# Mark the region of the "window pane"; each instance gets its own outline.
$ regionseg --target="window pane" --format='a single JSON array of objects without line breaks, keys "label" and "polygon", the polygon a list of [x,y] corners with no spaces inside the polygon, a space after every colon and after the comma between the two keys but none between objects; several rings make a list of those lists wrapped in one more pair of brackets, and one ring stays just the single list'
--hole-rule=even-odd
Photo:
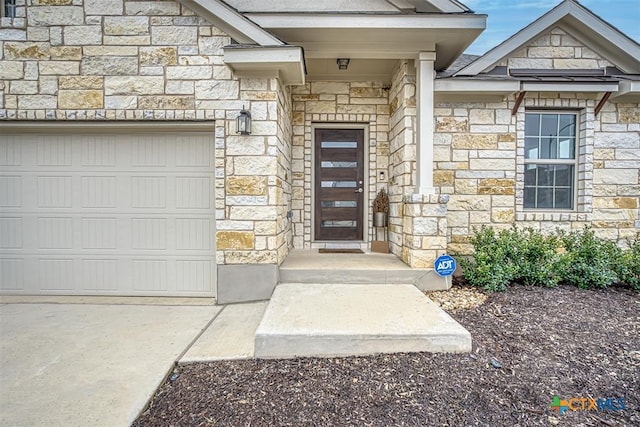
[{"label": "window pane", "polygon": [[537,186],[553,186],[554,171],[553,166],[545,165],[537,165]]},{"label": "window pane", "polygon": [[354,181],[322,181],[321,183],[321,187],[326,188],[355,188],[356,186],[356,182]]},{"label": "window pane", "polygon": [[541,114],[541,131],[540,135],[543,136],[550,137],[557,136],[558,126],[558,115],[552,114]]},{"label": "window pane", "polygon": [[535,200],[536,188],[534,187],[525,187],[524,192],[524,208],[536,208],[535,204]]},{"label": "window pane", "polygon": [[576,136],[576,116],[572,114],[559,114],[559,135],[564,136]]},{"label": "window pane", "polygon": [[535,136],[539,135],[540,123],[540,114],[530,113],[525,114],[525,136]]},{"label": "window pane", "polygon": [[540,159],[546,159],[555,158],[555,154],[557,150],[556,147],[556,138],[550,138],[542,137],[540,145]]},{"label": "window pane", "polygon": [[321,147],[324,148],[357,148],[357,142],[352,142],[332,141],[325,141],[321,142]]},{"label": "window pane", "polygon": [[324,220],[326,221],[321,221],[321,227],[341,228],[348,227],[356,227],[356,221],[346,220]]},{"label": "window pane", "polygon": [[575,138],[560,138],[558,142],[557,158],[562,159],[571,159],[575,158]]},{"label": "window pane", "polygon": [[572,186],[573,182],[573,165],[557,165],[553,168],[555,168],[555,186],[568,187]]},{"label": "window pane", "polygon": [[530,159],[539,159],[539,137],[525,137],[525,158]]},{"label": "window pane", "polygon": [[525,168],[525,185],[528,186],[535,186],[536,184],[536,175],[537,169],[536,165],[532,164],[527,164]]},{"label": "window pane", "polygon": [[567,188],[568,189],[556,189],[555,194],[555,208],[560,209],[572,209],[572,204],[573,194],[572,190]]},{"label": "window pane", "polygon": [[538,187],[537,192],[537,205],[536,207],[541,209],[546,208],[553,208],[553,188],[542,188]]},{"label": "window pane", "polygon": [[357,202],[355,201],[321,201],[321,206],[324,208],[353,208],[357,207]]},{"label": "window pane", "polygon": [[321,163],[321,167],[326,168],[354,168],[357,166],[357,162],[335,161],[322,161]]}]

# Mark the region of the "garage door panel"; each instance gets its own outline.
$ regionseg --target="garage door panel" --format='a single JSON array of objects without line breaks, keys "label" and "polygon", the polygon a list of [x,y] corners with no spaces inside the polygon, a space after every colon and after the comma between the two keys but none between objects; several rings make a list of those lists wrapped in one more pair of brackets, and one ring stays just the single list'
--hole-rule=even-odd
[{"label": "garage door panel", "polygon": [[188,133],[181,135],[90,135],[0,136],[0,254],[0,292],[34,294],[215,296],[215,275],[214,149],[212,134]]}]

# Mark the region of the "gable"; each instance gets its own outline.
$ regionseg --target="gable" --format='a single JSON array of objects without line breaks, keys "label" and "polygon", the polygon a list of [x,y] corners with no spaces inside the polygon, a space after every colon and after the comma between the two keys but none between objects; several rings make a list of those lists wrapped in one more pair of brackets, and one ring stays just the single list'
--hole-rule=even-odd
[{"label": "gable", "polygon": [[505,58],[498,65],[507,67],[511,69],[599,69],[615,65],[566,32],[561,27],[557,27],[540,36],[524,47]]},{"label": "gable", "polygon": [[[594,61],[586,61],[597,58],[586,57],[581,48],[587,48],[586,55],[596,54],[600,59],[604,58],[612,65],[629,74],[640,74],[640,45],[636,42],[574,0],[565,0],[557,6],[499,45],[490,50],[475,61],[456,72],[454,76],[473,76],[491,71],[495,66],[510,61],[515,64],[524,62],[535,54],[549,55],[544,62],[544,57],[535,61],[541,64],[554,64],[558,67],[562,65],[568,68],[579,68],[578,63],[591,64],[588,68],[593,67]],[[544,43],[539,40],[546,35],[550,35],[549,48],[574,47],[573,57],[565,58],[556,58],[557,55],[569,55],[569,49],[541,50],[530,50],[535,43]],[[557,39],[560,35],[560,44],[564,36],[567,46],[553,46]],[[563,34],[549,34],[559,28],[565,33]],[[538,66],[534,68],[549,68]],[[569,36],[575,40],[568,40]]]}]

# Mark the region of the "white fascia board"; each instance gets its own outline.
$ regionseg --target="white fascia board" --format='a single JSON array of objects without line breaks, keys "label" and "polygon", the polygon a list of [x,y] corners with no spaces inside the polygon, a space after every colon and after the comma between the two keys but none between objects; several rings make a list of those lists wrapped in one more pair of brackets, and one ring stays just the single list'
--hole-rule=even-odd
[{"label": "white fascia board", "polygon": [[617,82],[595,83],[554,83],[532,82],[522,82],[522,90],[530,92],[570,92],[574,93],[579,92],[589,92],[593,93],[604,92],[617,92],[619,87]]},{"label": "white fascia board", "polygon": [[436,79],[435,84],[435,93],[485,93],[489,94],[494,93],[508,94],[520,91],[520,82],[516,80],[505,80],[501,81],[491,80],[482,80],[454,79],[451,78],[447,79]]},{"label": "white fascia board", "polygon": [[211,22],[217,27],[229,35],[235,40],[241,43],[250,44],[257,44],[263,46],[274,46],[285,45],[282,41],[268,32],[227,5],[223,1],[217,0],[177,0],[194,11],[203,18]]},{"label": "white fascia board", "polygon": [[240,47],[228,46],[223,48],[224,52],[224,61],[234,72],[238,77],[280,77],[285,85],[295,85],[304,84],[305,80],[305,69],[304,56],[301,48],[296,46],[276,47]]},{"label": "white fascia board", "polygon": [[365,28],[372,29],[387,29],[391,28],[408,29],[449,29],[453,28],[468,29],[486,29],[486,15],[464,14],[457,15],[435,14],[387,15],[342,14],[338,15],[316,14],[268,14],[247,14],[246,16],[263,28],[276,29],[307,28],[337,28],[360,29]]},{"label": "white fascia board", "polygon": [[598,36],[624,51],[632,58],[640,58],[640,46],[622,33],[582,7],[572,1],[565,1],[499,45],[489,51],[475,61],[455,73],[456,76],[468,75],[472,76],[488,71],[496,64],[524,46],[529,42],[560,23],[568,14],[581,23],[586,28],[593,32]]}]

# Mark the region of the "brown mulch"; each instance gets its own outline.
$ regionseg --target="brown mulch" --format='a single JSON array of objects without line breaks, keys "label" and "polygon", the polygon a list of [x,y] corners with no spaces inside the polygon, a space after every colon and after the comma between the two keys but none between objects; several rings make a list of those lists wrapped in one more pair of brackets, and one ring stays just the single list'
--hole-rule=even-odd
[{"label": "brown mulch", "polygon": [[[640,294],[624,289],[585,291],[570,287],[547,289],[515,286],[507,292],[491,294],[484,304],[451,313],[472,333],[474,348],[471,354],[398,354],[347,358],[231,361],[181,366],[159,390],[147,410],[135,421],[134,426],[241,426],[357,425],[540,426],[546,425],[621,426],[640,426]],[[565,399],[573,397],[598,398],[626,398],[625,411],[569,411],[561,415],[549,409],[554,393]]]}]

